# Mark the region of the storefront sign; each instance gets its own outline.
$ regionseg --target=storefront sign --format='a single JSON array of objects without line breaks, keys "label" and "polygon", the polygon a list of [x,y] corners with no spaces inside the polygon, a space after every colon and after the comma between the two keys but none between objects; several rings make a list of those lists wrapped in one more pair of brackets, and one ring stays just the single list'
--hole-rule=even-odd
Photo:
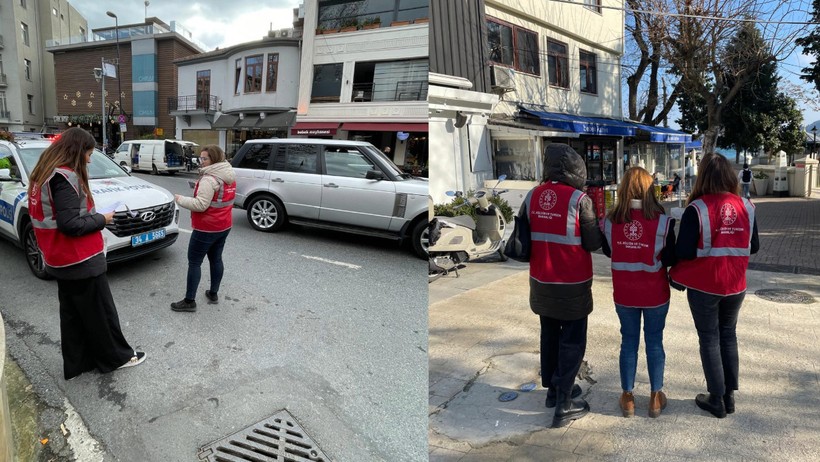
[{"label": "storefront sign", "polygon": [[313,136],[318,135],[335,135],[337,130],[335,129],[300,129],[295,128],[291,129],[291,135]]}]

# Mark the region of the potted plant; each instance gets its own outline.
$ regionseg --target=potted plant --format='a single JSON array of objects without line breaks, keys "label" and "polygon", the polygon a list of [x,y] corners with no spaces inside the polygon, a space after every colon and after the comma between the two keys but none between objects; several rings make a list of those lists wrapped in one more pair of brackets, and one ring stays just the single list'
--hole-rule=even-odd
[{"label": "potted plant", "polygon": [[768,184],[768,180],[769,176],[764,172],[759,170],[754,173],[753,178],[753,182],[756,195],[761,196],[765,195],[767,192]]},{"label": "potted plant", "polygon": [[375,29],[380,27],[381,18],[378,16],[374,17],[369,17],[364,20],[361,28],[365,30],[370,29]]},{"label": "potted plant", "polygon": [[341,25],[341,32],[357,31],[358,27],[358,20],[354,18],[350,18],[345,20],[344,20]]},{"label": "potted plant", "polygon": [[425,17],[426,18],[418,18],[413,21],[414,24],[428,23],[429,22],[429,18]]},{"label": "potted plant", "polygon": [[410,21],[408,20],[404,20],[406,21],[392,21],[390,25],[393,26],[401,26],[410,24]]}]

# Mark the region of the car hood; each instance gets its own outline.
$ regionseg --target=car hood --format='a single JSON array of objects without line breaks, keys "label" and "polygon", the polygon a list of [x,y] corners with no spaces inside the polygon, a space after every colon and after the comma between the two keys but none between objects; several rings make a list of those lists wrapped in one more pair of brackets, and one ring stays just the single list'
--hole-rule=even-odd
[{"label": "car hood", "polygon": [[136,177],[122,177],[99,179],[93,179],[88,182],[95,202],[96,208],[103,209],[118,202],[122,202],[133,210],[168,203],[174,200],[174,195],[167,190]]},{"label": "car hood", "polygon": [[415,178],[410,178],[405,180],[396,182],[397,192],[427,196],[429,189],[429,183],[427,179]]}]

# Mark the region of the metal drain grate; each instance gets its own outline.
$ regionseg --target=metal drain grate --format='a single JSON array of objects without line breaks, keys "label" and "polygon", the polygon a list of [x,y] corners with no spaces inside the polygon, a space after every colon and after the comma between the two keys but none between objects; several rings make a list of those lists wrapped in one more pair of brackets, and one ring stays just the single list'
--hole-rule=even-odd
[{"label": "metal drain grate", "polygon": [[815,301],[811,295],[805,292],[791,289],[762,289],[755,291],[755,295],[766,300],[782,303],[811,304]]},{"label": "metal drain grate", "polygon": [[244,461],[261,462],[330,462],[330,460],[307,434],[288,411],[282,410],[269,418],[216,442],[210,444],[200,449],[198,457],[201,461],[212,462],[240,462]]}]

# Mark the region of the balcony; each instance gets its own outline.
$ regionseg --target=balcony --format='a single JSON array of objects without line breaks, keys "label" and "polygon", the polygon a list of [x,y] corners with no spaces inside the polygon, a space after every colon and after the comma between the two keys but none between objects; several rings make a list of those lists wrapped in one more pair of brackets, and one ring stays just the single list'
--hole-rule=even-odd
[{"label": "balcony", "polygon": [[0,120],[11,120],[11,115],[10,111],[6,110],[0,110]]},{"label": "balcony", "polygon": [[189,95],[187,96],[169,97],[168,101],[169,115],[173,116],[196,115],[208,115],[216,112],[218,107],[218,99],[216,95]]},{"label": "balcony", "polygon": [[367,83],[353,83],[352,102],[406,101],[423,101],[427,99],[428,84],[428,80],[416,80],[412,81],[383,82]]},{"label": "balcony", "polygon": [[7,80],[7,75],[4,73],[0,73],[0,87],[5,87],[8,85]]}]

